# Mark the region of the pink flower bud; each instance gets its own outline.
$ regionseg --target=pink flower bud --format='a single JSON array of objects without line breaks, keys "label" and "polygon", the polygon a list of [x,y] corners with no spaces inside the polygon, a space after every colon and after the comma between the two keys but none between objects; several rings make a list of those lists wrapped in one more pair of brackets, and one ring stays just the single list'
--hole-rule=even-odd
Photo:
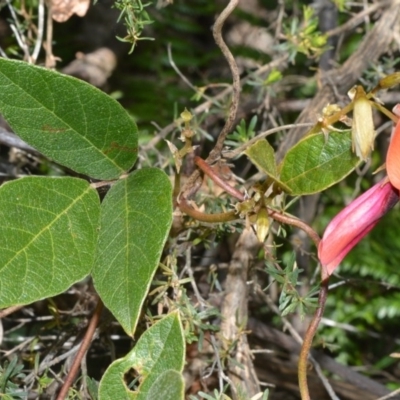
[{"label": "pink flower bud", "polygon": [[329,277],[347,254],[361,239],[369,233],[378,222],[380,218],[388,212],[399,200],[399,191],[395,188],[386,179],[375,185],[363,194],[354,200],[337,215],[332,220],[327,227],[318,248],[318,256],[322,266],[322,279]]}]

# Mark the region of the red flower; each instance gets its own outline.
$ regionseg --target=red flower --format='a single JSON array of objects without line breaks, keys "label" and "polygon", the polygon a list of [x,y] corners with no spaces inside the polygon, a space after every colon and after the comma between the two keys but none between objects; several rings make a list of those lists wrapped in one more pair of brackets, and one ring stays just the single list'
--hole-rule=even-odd
[{"label": "red flower", "polygon": [[[400,119],[393,131],[390,144],[388,150],[386,160],[386,168],[389,179],[393,186],[400,190]],[[393,111],[396,115],[400,116],[400,104],[398,104],[394,107]]]},{"label": "red flower", "polygon": [[380,219],[384,215],[399,201],[399,191],[390,183],[386,179],[375,185],[352,202],[337,215],[333,219],[328,225],[325,231],[322,239],[319,245],[318,252],[319,259],[322,265],[322,279],[329,277],[347,254],[360,240],[370,232]]}]

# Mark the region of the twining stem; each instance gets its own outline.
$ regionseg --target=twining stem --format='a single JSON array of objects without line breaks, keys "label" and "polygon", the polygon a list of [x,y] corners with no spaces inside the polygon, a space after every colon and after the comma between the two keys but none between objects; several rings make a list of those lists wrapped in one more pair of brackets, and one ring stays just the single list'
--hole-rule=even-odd
[{"label": "twining stem", "polygon": [[179,208],[185,213],[195,219],[199,221],[211,223],[215,223],[228,222],[239,219],[238,215],[237,215],[236,211],[232,211],[224,213],[220,213],[208,214],[201,212],[192,208],[184,198],[180,198],[179,201]]},{"label": "twining stem", "polygon": [[210,165],[201,158],[196,156],[194,160],[195,164],[207,175],[220,187],[240,201],[244,201],[245,199],[244,195],[238,190],[230,185],[217,174]]},{"label": "twining stem", "polygon": [[329,278],[327,278],[321,282],[318,300],[318,306],[315,312],[311,322],[308,328],[304,338],[303,343],[300,354],[298,365],[298,377],[301,400],[311,400],[310,397],[307,381],[307,368],[308,358],[312,344],[313,340],[324,312],[328,291],[328,284]]},{"label": "twining stem", "polygon": [[311,227],[301,220],[294,217],[283,214],[277,211],[267,207],[268,215],[276,221],[284,223],[288,225],[294,226],[304,231],[313,241],[316,247],[318,248],[320,240],[319,236]]},{"label": "twining stem", "polygon": [[219,158],[221,154],[226,137],[233,127],[236,117],[239,103],[240,87],[240,80],[239,73],[235,59],[224,41],[222,37],[222,29],[226,20],[237,6],[240,0],[230,0],[228,4],[217,19],[213,27],[213,33],[214,39],[228,63],[231,73],[233,82],[232,85],[232,101],[230,106],[229,113],[224,126],[218,137],[217,141],[213,149],[210,153],[206,161],[211,164]]},{"label": "twining stem", "polygon": [[57,397],[57,400],[63,400],[68,398],[68,392],[71,387],[80,367],[82,360],[90,345],[92,340],[100,318],[104,305],[100,298],[99,298],[93,315],[90,321],[80,347],[76,355],[72,365],[61,389]]}]

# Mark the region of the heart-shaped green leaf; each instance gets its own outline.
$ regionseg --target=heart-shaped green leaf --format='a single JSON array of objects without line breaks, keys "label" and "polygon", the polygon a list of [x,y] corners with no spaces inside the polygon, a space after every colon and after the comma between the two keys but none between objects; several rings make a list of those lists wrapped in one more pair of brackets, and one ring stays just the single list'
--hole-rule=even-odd
[{"label": "heart-shaped green leaf", "polygon": [[360,162],[359,158],[354,155],[351,149],[351,132],[331,132],[327,138],[322,134],[315,134],[306,137],[288,151],[282,163],[280,176],[280,180],[289,187],[293,195],[303,195],[316,193],[324,190],[343,179],[353,171]]},{"label": "heart-shaped green leaf", "polygon": [[[143,333],[136,345],[126,356],[113,362],[108,368],[104,374],[99,386],[99,400],[152,400],[157,398],[175,400],[183,400],[183,386],[182,381],[179,377],[183,369],[185,349],[184,337],[178,313],[174,312],[165,317]],[[140,387],[133,391],[129,390],[124,379],[124,374],[133,368],[139,376]],[[177,397],[172,397],[166,393],[170,390]],[[175,389],[170,386],[172,382],[178,385]],[[173,379],[168,383],[166,379],[167,375]],[[158,395],[153,397],[154,393]]]},{"label": "heart-shaped green leaf", "polygon": [[0,187],[0,236],[1,240],[0,263],[0,307],[29,303],[61,293],[73,284],[88,275],[93,264],[98,231],[100,205],[97,193],[85,180],[67,177],[61,178],[27,177],[6,183]]},{"label": "heart-shaped green leaf", "polygon": [[133,173],[127,178],[121,180],[114,184],[106,196],[101,206],[101,226],[98,245],[97,258],[93,272],[94,283],[97,291],[105,304],[111,311],[129,335],[133,335],[142,305],[145,298],[154,273],[158,266],[160,256],[172,222],[172,188],[168,177],[161,170],[153,168],[146,168]]},{"label": "heart-shaped green leaf", "polygon": [[97,179],[115,179],[132,167],[137,157],[138,143],[136,125],[119,103],[101,91],[81,80],[23,62],[0,58],[0,111],[16,133],[23,139],[45,155],[59,163],[81,173]]},{"label": "heart-shaped green leaf", "polygon": [[279,180],[278,173],[275,158],[275,154],[274,150],[267,140],[261,139],[245,150],[245,153],[251,161],[255,165],[270,178],[278,184],[285,192],[290,193],[290,189],[284,184]]}]

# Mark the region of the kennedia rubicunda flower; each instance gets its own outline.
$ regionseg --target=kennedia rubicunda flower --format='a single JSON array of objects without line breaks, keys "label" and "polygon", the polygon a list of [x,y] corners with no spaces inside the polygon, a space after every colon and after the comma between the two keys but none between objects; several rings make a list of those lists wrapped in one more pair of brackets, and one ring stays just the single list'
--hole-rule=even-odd
[{"label": "kennedia rubicunda flower", "polygon": [[[393,130],[392,135],[387,154],[386,161],[386,168],[389,179],[393,186],[400,190],[400,119]],[[400,116],[400,104],[397,104],[393,109],[393,111],[396,115]]]},{"label": "kennedia rubicunda flower", "polygon": [[322,280],[330,276],[350,250],[365,236],[373,229],[383,215],[387,213],[399,200],[399,190],[394,187],[386,178],[377,184],[353,201],[337,215],[332,220],[328,225],[320,242],[318,250],[318,256],[322,266]]}]

